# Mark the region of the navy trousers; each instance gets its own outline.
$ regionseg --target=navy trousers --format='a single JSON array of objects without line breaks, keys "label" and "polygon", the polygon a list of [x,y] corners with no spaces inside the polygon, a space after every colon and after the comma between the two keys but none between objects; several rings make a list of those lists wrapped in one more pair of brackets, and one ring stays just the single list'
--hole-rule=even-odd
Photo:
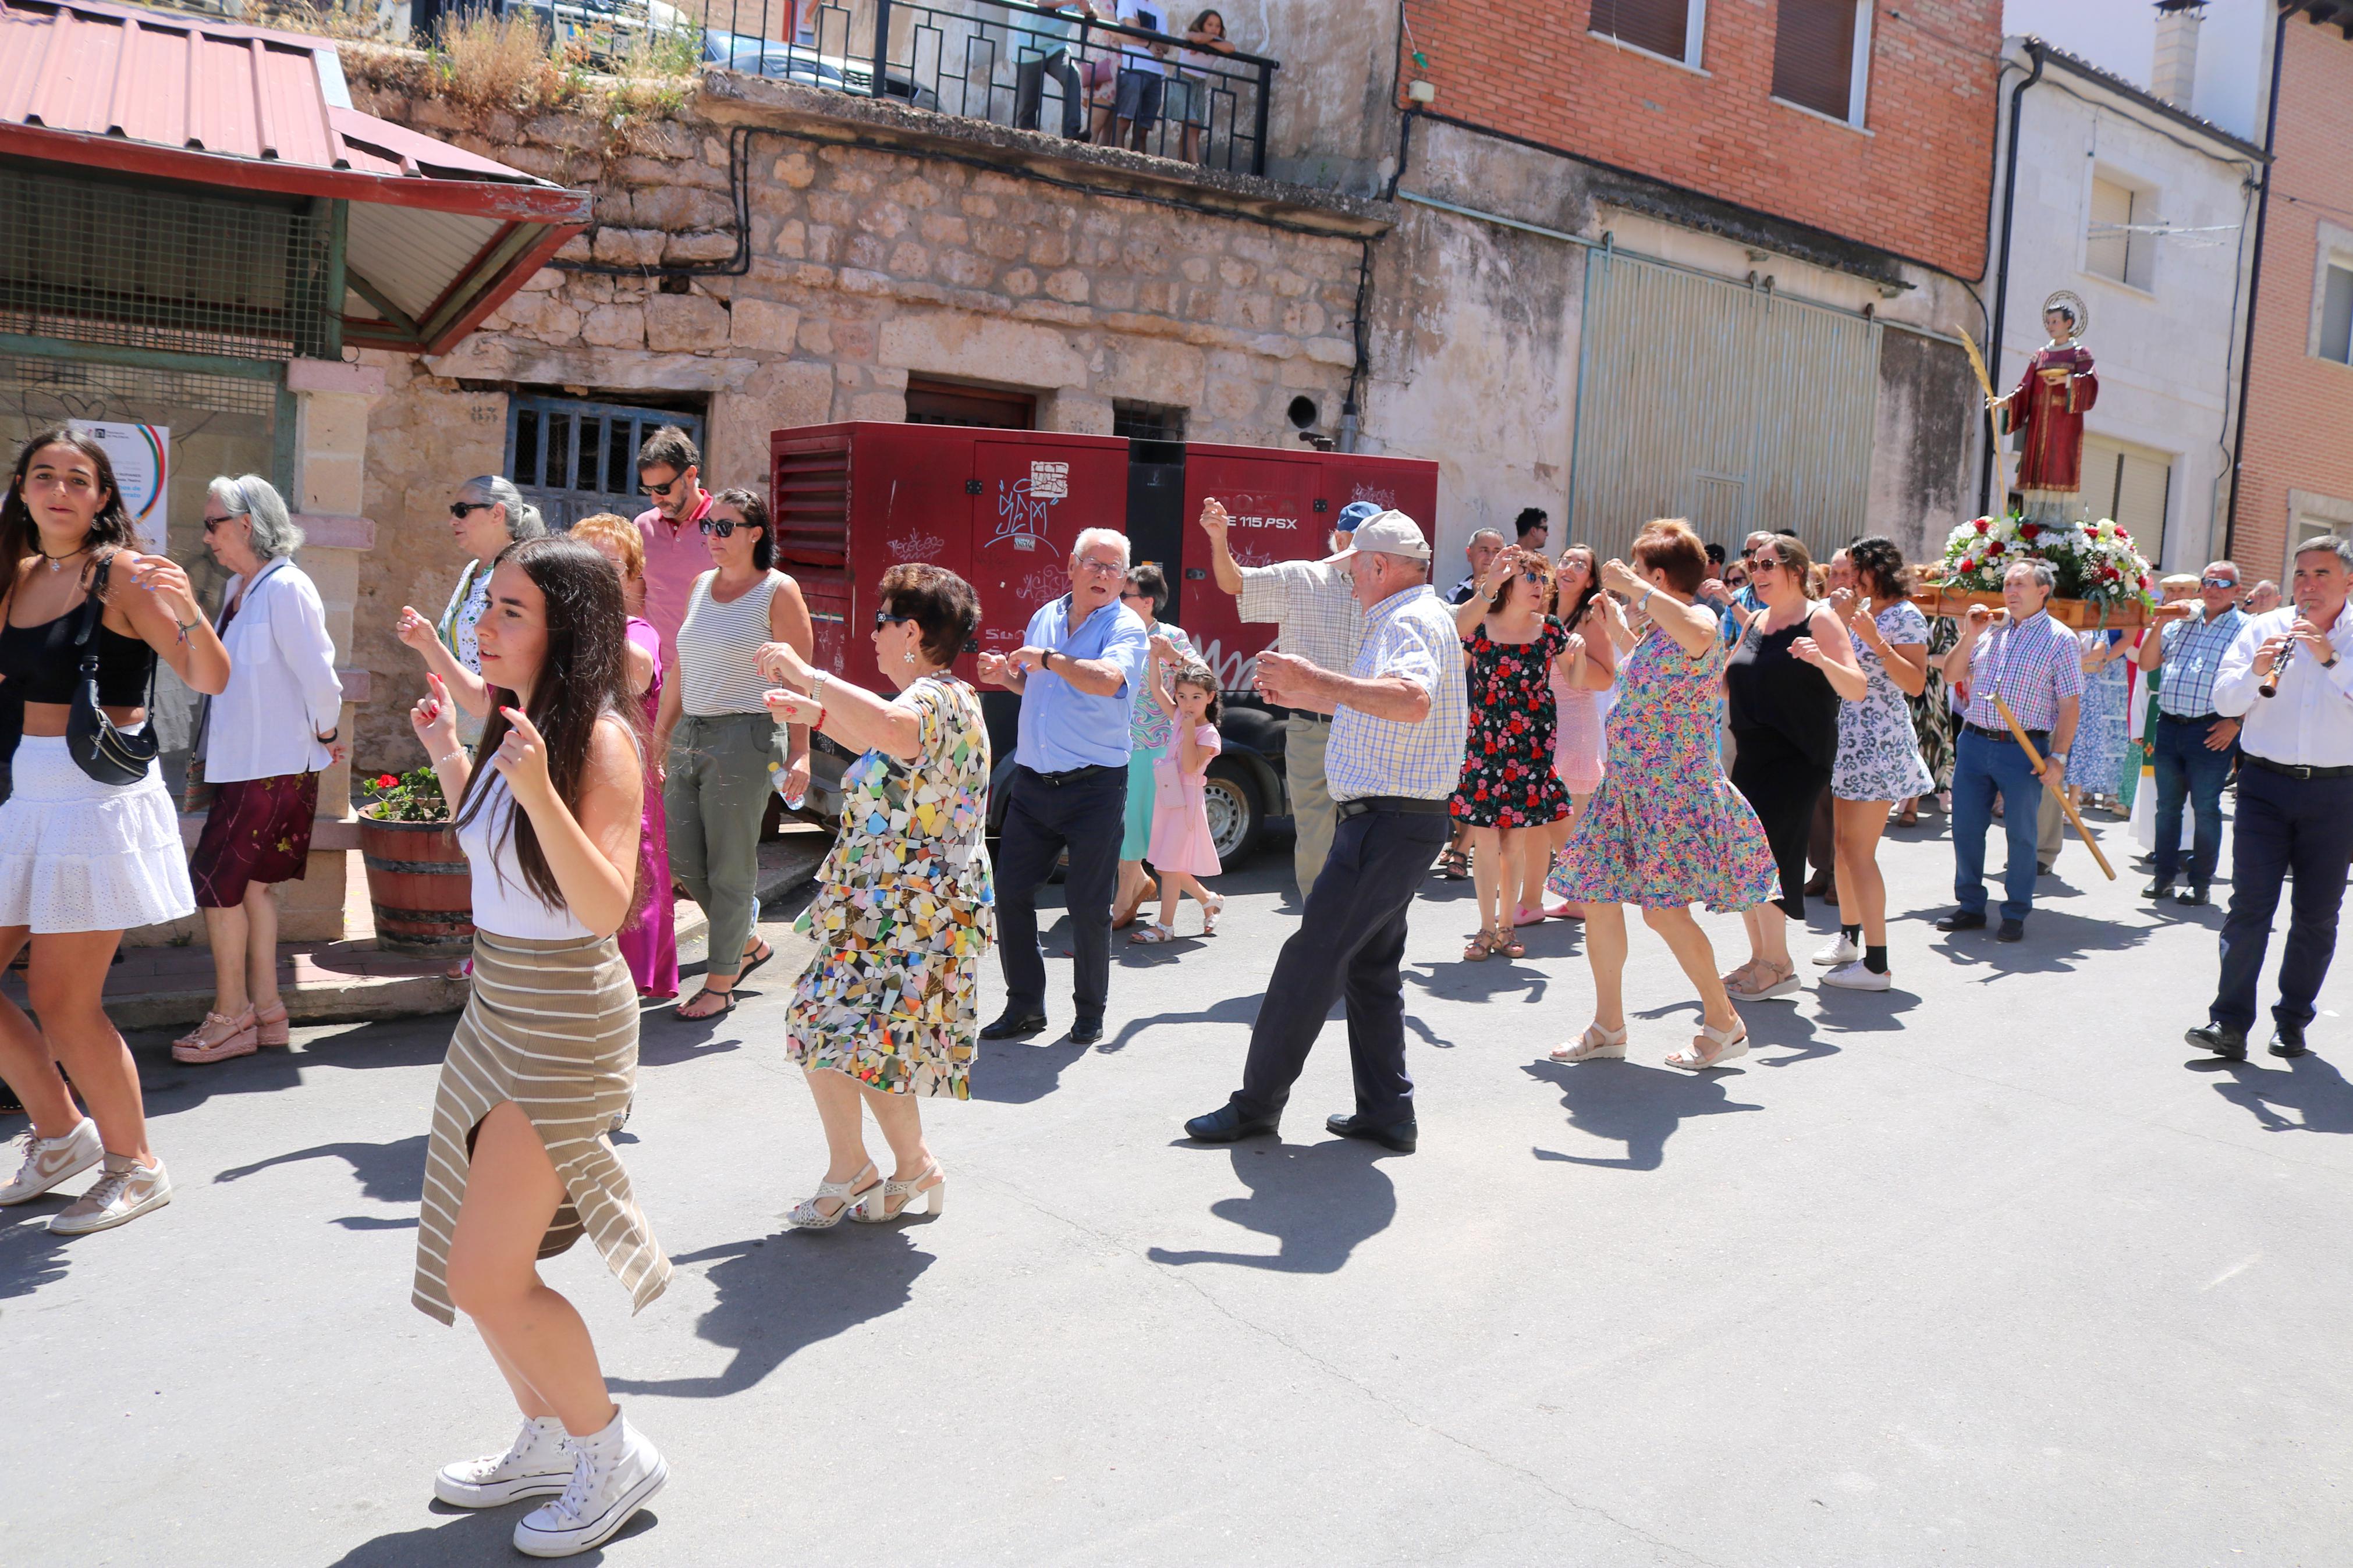
[{"label": "navy trousers", "polygon": [[2156,788],[2154,871],[2158,882],[2171,882],[2179,871],[2181,816],[2186,800],[2193,813],[2194,826],[2188,881],[2195,888],[2205,889],[2217,870],[2222,838],[2221,794],[2239,750],[2236,744],[2216,752],[2204,745],[2213,721],[2189,722],[2160,715],[2151,750]]},{"label": "navy trousers", "polygon": [[994,865],[1001,968],[1007,984],[1009,1013],[1043,1013],[1047,975],[1038,940],[1037,897],[1066,847],[1070,858],[1063,890],[1072,937],[1074,1008],[1077,1021],[1101,1022],[1107,1002],[1112,906],[1116,888],[1118,855],[1124,831],[1126,769],[1107,770],[1058,784],[1026,767],[1017,766],[1011,777],[1009,800]]},{"label": "navy trousers", "polygon": [[[2037,780],[2022,749],[2011,739],[1998,741],[1965,728],[1958,733],[1952,784],[1951,830],[1956,859],[1955,896],[1961,910],[1983,914],[1989,895],[1985,880],[1985,844],[1997,793],[2003,798],[2008,858],[2004,878],[2006,897],[2000,909],[2001,919],[2023,921],[2031,911],[2038,873],[2038,816],[2043,785]],[[2030,732],[2039,751],[2046,750],[2047,736]]]},{"label": "navy trousers", "polygon": [[1335,1000],[1344,998],[1358,1114],[1373,1126],[1390,1126],[1413,1117],[1412,1082],[1406,1069],[1400,964],[1406,943],[1408,910],[1451,834],[1449,816],[1375,809],[1339,819],[1329,853],[1304,902],[1300,925],[1281,950],[1252,1030],[1242,1089],[1232,1096],[1233,1104],[1253,1118],[1280,1114]]},{"label": "navy trousers", "polygon": [[2300,780],[2250,764],[2242,768],[2234,833],[2232,899],[2221,938],[2221,978],[2209,1015],[2214,1023],[2247,1032],[2255,1020],[2258,984],[2284,878],[2294,877],[2289,928],[2277,978],[2279,999],[2273,1011],[2276,1021],[2304,1026],[2316,1017],[2315,1001],[2333,957],[2339,911],[2353,859],[2353,777]]}]

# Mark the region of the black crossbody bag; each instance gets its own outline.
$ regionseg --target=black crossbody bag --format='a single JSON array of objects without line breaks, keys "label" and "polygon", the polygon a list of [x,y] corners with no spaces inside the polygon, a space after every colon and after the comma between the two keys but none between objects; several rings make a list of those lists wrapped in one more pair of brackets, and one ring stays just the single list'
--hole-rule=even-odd
[{"label": "black crossbody bag", "polygon": [[98,683],[100,653],[96,638],[111,559],[111,555],[98,564],[83,608],[73,647],[79,650],[78,679],[69,712],[66,737],[69,754],[85,774],[99,784],[125,788],[144,779],[161,747],[154,718],[155,671],[153,665],[144,708],[148,717],[143,731],[133,735],[117,728],[100,706]]}]

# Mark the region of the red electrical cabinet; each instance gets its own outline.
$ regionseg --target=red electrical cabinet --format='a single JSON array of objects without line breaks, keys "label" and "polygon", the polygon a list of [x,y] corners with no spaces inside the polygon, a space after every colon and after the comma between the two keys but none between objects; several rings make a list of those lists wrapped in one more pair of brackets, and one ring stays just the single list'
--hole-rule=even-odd
[{"label": "red electrical cabinet", "polygon": [[[1230,545],[1243,565],[1324,557],[1338,510],[1360,499],[1405,511],[1434,537],[1438,466],[1432,462],[1338,453],[913,424],[860,422],[777,430],[771,435],[772,499],[780,566],[799,580],[815,620],[817,664],[860,684],[889,691],[873,658],[871,636],[881,575],[897,563],[927,562],[955,571],[974,585],[981,603],[980,628],[955,668],[971,679],[977,652],[1018,647],[1030,616],[1070,588],[1066,563],[1082,529],[1105,526],[1128,534],[1133,560],[1158,563],[1172,587],[1166,618],[1183,626],[1237,700],[1228,705],[1222,805],[1212,804],[1222,852],[1246,850],[1264,818],[1289,815],[1282,783],[1280,719],[1248,696],[1253,658],[1274,640],[1272,626],[1242,626],[1234,599],[1216,587],[1198,516],[1204,499],[1219,499],[1234,520]],[[983,689],[999,773],[1010,766],[1018,700],[1004,691]],[[833,810],[839,768],[819,756],[813,805]]]}]

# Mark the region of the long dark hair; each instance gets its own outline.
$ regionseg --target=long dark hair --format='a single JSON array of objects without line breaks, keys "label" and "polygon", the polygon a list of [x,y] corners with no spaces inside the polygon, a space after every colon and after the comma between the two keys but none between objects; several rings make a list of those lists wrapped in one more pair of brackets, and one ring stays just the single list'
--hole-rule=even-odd
[{"label": "long dark hair", "polygon": [[[1587,572],[1588,581],[1574,607],[1557,616],[1567,628],[1574,630],[1592,603],[1601,591],[1599,571],[1599,553],[1588,544],[1578,542],[1565,547],[1559,560],[1563,564],[1572,552],[1583,552],[1588,557]],[[1557,586],[1557,566],[1555,582]]]},{"label": "long dark hair", "polygon": [[107,452],[94,438],[66,425],[37,432],[19,451],[8,493],[0,505],[0,563],[5,563],[7,589],[13,593],[17,565],[38,547],[38,528],[21,493],[32,460],[41,449],[57,445],[69,446],[91,462],[98,481],[107,493],[106,501],[92,521],[85,542],[93,552],[104,547],[137,548],[136,523],[127,510]]},{"label": "long dark hair", "polygon": [[754,533],[753,562],[754,569],[765,573],[772,568],[775,551],[773,531],[766,504],[755,492],[744,489],[731,489],[715,493],[713,502],[728,504],[740,513],[744,521]]},{"label": "long dark hair", "polygon": [[[540,673],[525,713],[545,740],[551,784],[567,809],[577,811],[596,726],[609,712],[629,724],[643,747],[639,706],[628,693],[626,611],[617,574],[601,553],[586,542],[558,534],[514,542],[495,559],[521,569],[544,596],[547,639]],[[489,691],[492,708],[475,753],[479,757],[456,815],[459,825],[470,823],[482,810],[495,770],[489,765],[511,727],[501,709],[517,703],[516,692],[493,685]],[[564,899],[527,814],[518,809],[508,817],[515,859],[526,887],[552,910],[564,907]],[[639,885],[635,899],[642,900],[648,889]]]}]

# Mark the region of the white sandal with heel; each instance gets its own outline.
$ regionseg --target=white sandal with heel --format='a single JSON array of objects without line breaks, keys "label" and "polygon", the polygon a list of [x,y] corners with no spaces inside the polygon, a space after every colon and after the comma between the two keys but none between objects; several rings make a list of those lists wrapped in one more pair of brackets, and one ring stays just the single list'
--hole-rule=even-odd
[{"label": "white sandal with heel", "polygon": [[1624,1059],[1627,1054],[1628,1030],[1622,1027],[1614,1031],[1605,1029],[1597,1024],[1588,1026],[1578,1044],[1560,1047],[1549,1053],[1549,1059],[1558,1062],[1572,1063],[1600,1059]]},{"label": "white sandal with heel", "polygon": [[913,1181],[903,1182],[892,1179],[884,1183],[879,1201],[860,1205],[850,1216],[860,1223],[882,1223],[903,1217],[913,1209],[919,1198],[925,1200],[925,1214],[937,1218],[944,1210],[944,1176],[935,1160],[932,1162]]},{"label": "white sandal with heel", "polygon": [[[1744,1025],[1736,1023],[1734,1030],[1720,1030],[1704,1024],[1699,1036],[1693,1041],[1693,1048],[1669,1056],[1665,1060],[1667,1066],[1695,1071],[1716,1068],[1732,1059],[1747,1055],[1747,1035]],[[1711,1052],[1705,1048],[1711,1045],[1715,1048]]]},{"label": "white sandal with heel", "polygon": [[[782,1215],[794,1228],[806,1229],[829,1228],[871,1203],[880,1202],[886,1184],[879,1177],[879,1173],[871,1161],[845,1183],[821,1182],[818,1193]],[[818,1206],[829,1199],[840,1205],[828,1214]]]}]

